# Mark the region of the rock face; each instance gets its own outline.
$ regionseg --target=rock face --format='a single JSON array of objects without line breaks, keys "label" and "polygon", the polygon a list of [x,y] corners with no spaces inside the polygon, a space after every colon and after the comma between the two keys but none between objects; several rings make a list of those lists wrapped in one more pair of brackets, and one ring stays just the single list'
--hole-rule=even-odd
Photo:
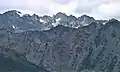
[{"label": "rock face", "polygon": [[86,15],[80,16],[82,17],[77,18],[71,15],[69,16],[63,13],[58,13],[52,17],[48,16],[46,16],[40,17],[34,14],[33,16],[25,15],[24,14],[21,18],[16,12],[13,15],[14,11],[10,11],[0,15],[0,25],[2,25],[0,29],[0,48],[9,49],[9,50],[13,50],[17,53],[22,54],[25,58],[28,61],[34,64],[37,66],[41,67],[50,72],[120,72],[120,23],[117,19],[112,19],[108,21],[104,20],[96,20],[93,18]]},{"label": "rock face", "polygon": [[0,50],[0,72],[50,72],[41,67],[37,66],[34,64],[33,64],[26,60],[26,58],[22,55],[17,53],[12,50],[4,48],[1,47]]}]

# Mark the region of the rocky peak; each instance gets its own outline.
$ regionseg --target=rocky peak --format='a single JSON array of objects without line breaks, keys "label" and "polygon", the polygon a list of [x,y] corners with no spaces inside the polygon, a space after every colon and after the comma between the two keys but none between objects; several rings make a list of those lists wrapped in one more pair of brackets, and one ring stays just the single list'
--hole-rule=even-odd
[{"label": "rocky peak", "polygon": [[113,18],[111,19],[106,23],[105,28],[112,27],[118,28],[119,30],[120,26],[120,22],[117,20]]},{"label": "rocky peak", "polygon": [[67,16],[65,13],[59,12],[55,15],[59,17]]},{"label": "rocky peak", "polygon": [[84,16],[83,14],[80,18],[79,16],[78,19],[83,27],[84,26],[91,24],[91,23],[96,21],[95,20],[93,17],[90,17],[84,14]]},{"label": "rocky peak", "polygon": [[85,14],[80,17],[81,18],[87,18],[95,20],[94,18],[89,16]]},{"label": "rocky peak", "polygon": [[72,19],[70,20],[74,19],[72,20],[77,20],[77,18],[75,16],[71,15],[67,17],[69,18],[67,19]]},{"label": "rocky peak", "polygon": [[67,21],[67,15],[65,13],[59,12],[55,15],[53,15],[53,18],[56,19],[61,19],[63,21]]},{"label": "rocky peak", "polygon": [[21,12],[16,10],[10,10],[12,11],[8,11],[3,14],[3,15],[12,16],[20,16],[18,15],[22,13]]},{"label": "rocky peak", "polygon": [[32,17],[32,16],[28,14],[25,14],[21,17],[27,19],[31,19]]},{"label": "rocky peak", "polygon": [[109,23],[112,22],[112,23],[115,22],[120,22],[116,19],[113,18],[108,21]]},{"label": "rocky peak", "polygon": [[91,20],[89,21],[94,21],[96,20],[92,17],[88,16],[84,14],[85,15],[83,15],[80,17],[78,17],[78,20],[82,21]]},{"label": "rocky peak", "polygon": [[35,14],[33,14],[32,17],[33,19],[38,20],[39,18],[39,16]]}]

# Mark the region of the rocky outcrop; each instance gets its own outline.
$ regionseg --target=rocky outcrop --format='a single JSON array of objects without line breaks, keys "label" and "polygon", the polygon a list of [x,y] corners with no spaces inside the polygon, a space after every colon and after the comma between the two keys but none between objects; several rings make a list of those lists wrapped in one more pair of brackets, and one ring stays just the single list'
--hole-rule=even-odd
[{"label": "rocky outcrop", "polygon": [[33,64],[28,61],[27,60],[23,55],[15,52],[15,51],[8,49],[0,47],[0,72],[50,72],[46,70],[45,71],[44,67],[40,67],[35,65],[36,64]]}]

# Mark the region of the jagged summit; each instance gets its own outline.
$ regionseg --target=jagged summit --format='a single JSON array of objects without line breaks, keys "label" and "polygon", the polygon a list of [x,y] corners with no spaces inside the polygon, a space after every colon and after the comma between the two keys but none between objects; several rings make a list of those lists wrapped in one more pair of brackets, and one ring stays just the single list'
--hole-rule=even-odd
[{"label": "jagged summit", "polygon": [[82,18],[90,18],[96,20],[94,18],[89,16],[85,14],[80,17]]},{"label": "jagged summit", "polygon": [[[17,32],[18,30],[18,29],[23,31],[30,30],[48,30],[52,28],[52,27],[56,27],[58,25],[62,25],[66,27],[77,28],[84,26],[86,26],[94,22],[96,22],[98,24],[105,24],[109,21],[105,20],[96,20],[92,17],[85,15],[85,14],[80,17],[78,17],[78,18],[72,15],[69,15],[69,16],[64,13],[60,12],[59,12],[55,15],[51,16],[53,17],[47,15],[41,16],[39,16],[35,14],[31,15],[27,14],[23,14],[19,11],[15,10],[10,10],[12,11],[8,11],[0,15],[1,22],[0,24],[4,24],[3,27],[5,26],[10,27],[14,27],[15,30],[17,27]],[[3,20],[8,19],[5,21]]]},{"label": "jagged summit", "polygon": [[15,10],[12,10],[4,12],[7,14],[12,13],[12,14],[15,13],[22,13],[19,11]]},{"label": "jagged summit", "polygon": [[55,15],[58,16],[68,16],[66,14],[62,12],[59,12]]},{"label": "jagged summit", "polygon": [[109,22],[113,22],[117,21],[118,23],[118,20],[114,18],[113,18],[109,20]]}]

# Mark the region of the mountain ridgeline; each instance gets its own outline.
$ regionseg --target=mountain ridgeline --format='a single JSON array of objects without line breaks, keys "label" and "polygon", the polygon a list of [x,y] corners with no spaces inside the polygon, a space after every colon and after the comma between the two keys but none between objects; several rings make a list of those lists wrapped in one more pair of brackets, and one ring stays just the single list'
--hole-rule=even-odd
[{"label": "mountain ridgeline", "polygon": [[0,14],[0,62],[0,70],[3,72],[120,72],[120,23],[119,21],[115,19],[105,20],[96,20],[92,17],[90,17],[86,15],[76,18],[76,17],[72,15],[68,16],[64,13],[59,12],[51,17],[46,15],[42,17],[39,16],[34,14],[35,15],[24,14],[26,15],[20,16],[21,12],[15,10],[11,10],[6,12],[2,14]]}]

